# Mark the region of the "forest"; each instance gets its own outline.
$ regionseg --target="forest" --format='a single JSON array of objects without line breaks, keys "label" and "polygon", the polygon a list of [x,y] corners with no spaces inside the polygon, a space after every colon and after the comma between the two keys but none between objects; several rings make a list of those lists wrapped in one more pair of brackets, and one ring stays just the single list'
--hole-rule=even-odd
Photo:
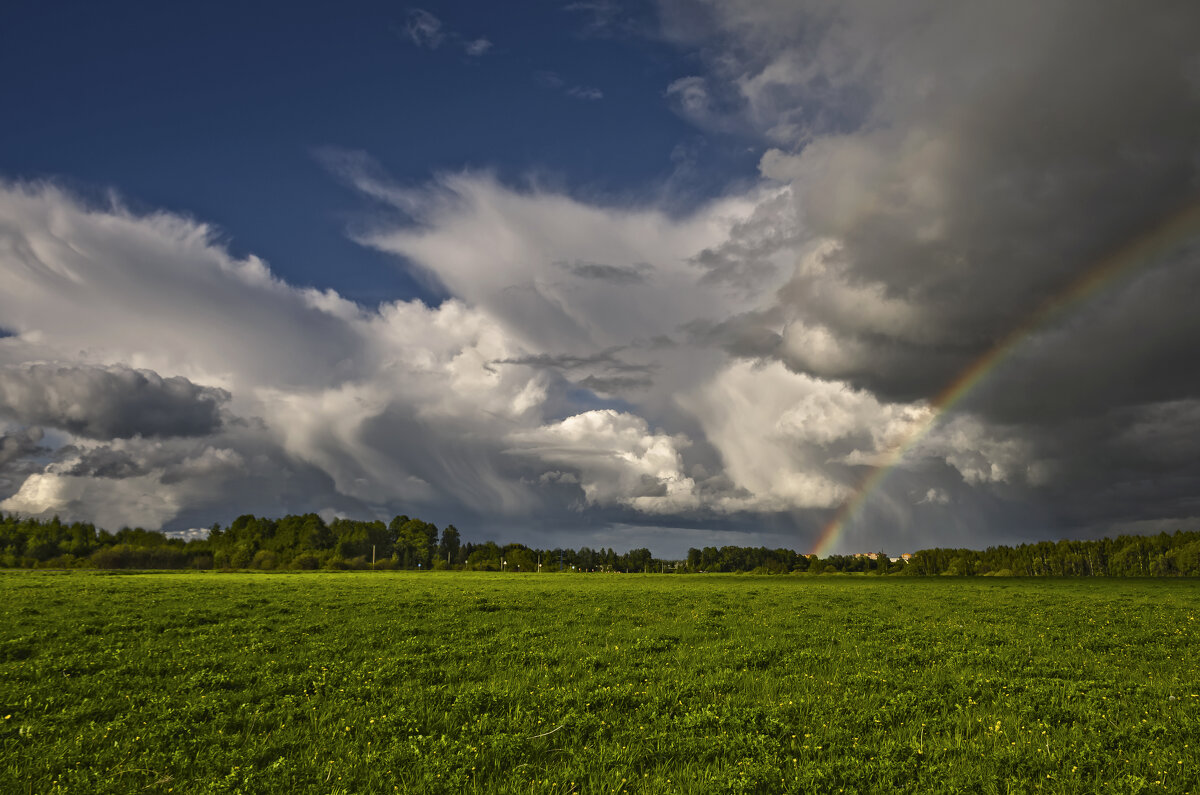
[{"label": "forest", "polygon": [[139,528],[123,528],[113,533],[88,523],[44,520],[0,513],[0,568],[92,569],[307,570],[319,569],[450,570],[528,572],[622,572],[692,574],[718,572],[765,574],[855,574],[925,576],[1024,576],[1089,577],[1200,576],[1200,530],[1088,540],[1070,540],[990,547],[985,550],[935,548],[916,551],[905,560],[884,553],[819,556],[779,548],[724,546],[689,550],[685,560],[656,559],[648,548],[638,548],[619,553],[612,549],[535,549],[519,543],[465,542],[453,524],[442,529],[421,519],[399,514],[388,523],[337,518],[327,522],[317,514],[289,515],[278,519],[243,515],[224,528],[214,523],[206,537],[186,541]]}]

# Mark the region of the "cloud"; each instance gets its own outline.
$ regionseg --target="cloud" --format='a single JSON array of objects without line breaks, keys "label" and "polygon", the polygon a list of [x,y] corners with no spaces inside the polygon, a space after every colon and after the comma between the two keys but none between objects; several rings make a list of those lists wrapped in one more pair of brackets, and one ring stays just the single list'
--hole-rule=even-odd
[{"label": "cloud", "polygon": [[643,371],[650,369],[645,365],[628,364],[618,357],[619,349],[611,349],[582,356],[578,355],[564,354],[559,355],[539,354],[510,359],[498,360],[496,364],[510,364],[549,369],[570,370],[600,366],[610,370],[623,371]]},{"label": "cloud", "polygon": [[[1186,4],[1131,8],[1066,2],[977,5],[662,1],[662,35],[692,56],[665,88],[665,102],[711,137],[764,151],[758,181],[674,211],[654,201],[601,202],[531,183],[516,189],[487,172],[436,174],[423,184],[399,184],[361,153],[326,152],[325,162],[350,185],[390,210],[355,229],[358,242],[391,255],[449,298],[439,305],[392,301],[373,308],[282,282],[261,259],[232,256],[209,225],[168,213],[133,214],[117,202],[95,207],[50,184],[0,186],[0,315],[11,335],[0,339],[0,363],[22,389],[9,408],[6,510],[104,516],[106,521],[189,527],[211,523],[213,511],[268,505],[384,516],[398,511],[471,525],[523,527],[545,539],[630,537],[631,526],[677,538],[754,531],[804,548],[877,466],[893,464],[840,542],[845,548],[974,546],[1048,534],[1093,534],[1197,517],[1200,374],[1191,364],[1199,334],[1200,249],[1193,231],[1158,240],[1164,222],[1193,201],[1200,178],[1200,106],[1192,38],[1200,12]],[[1158,241],[1158,253],[1089,291],[1070,288],[1136,241]],[[138,377],[178,424],[120,412]],[[420,47],[465,41],[419,13],[410,18]],[[585,88],[548,71],[534,78],[554,92]],[[41,424],[65,439],[33,440]],[[114,394],[110,405],[70,395]],[[21,398],[36,386],[54,399]]]},{"label": "cloud", "polygon": [[610,395],[619,395],[632,391],[646,389],[652,385],[652,379],[647,375],[636,376],[614,375],[599,375],[591,374],[577,381],[578,385],[599,394]]},{"label": "cloud", "polygon": [[437,49],[448,40],[461,47],[467,56],[474,57],[483,56],[493,48],[493,42],[485,37],[469,39],[454,31],[447,30],[440,19],[428,11],[417,8],[411,8],[406,11],[403,33],[415,46],[432,50]]},{"label": "cloud", "polygon": [[[468,305],[485,309],[532,351],[540,348],[552,337],[560,353],[582,355],[674,332],[677,327],[700,316],[724,315],[731,309],[753,306],[761,294],[730,300],[721,286],[696,285],[696,269],[687,263],[699,250],[722,241],[731,226],[754,208],[756,197],[733,197],[712,202],[686,217],[673,219],[657,208],[600,207],[536,188],[522,192],[504,187],[487,175],[444,175],[428,186],[413,191],[394,187],[376,192],[380,198],[413,215],[411,224],[375,228],[359,235],[360,242],[403,257]],[[653,278],[634,290],[612,280],[563,279],[561,263],[645,263],[653,269]],[[598,270],[585,268],[584,272],[595,276]]]},{"label": "cloud", "polygon": [[534,72],[534,80],[544,88],[560,90],[568,97],[588,101],[594,101],[603,99],[604,95],[601,89],[594,87],[579,85],[569,85],[567,80],[553,70],[541,70]]},{"label": "cloud", "polygon": [[[1180,411],[1200,394],[1194,368],[1186,365],[1200,325],[1186,298],[1200,288],[1200,248],[1194,228],[1160,240],[1168,221],[1194,202],[1200,178],[1200,148],[1189,132],[1200,120],[1193,47],[1186,32],[1200,23],[1200,11],[1181,5],[1144,10],[1063,2],[969,6],[940,4],[660,2],[666,36],[698,54],[706,68],[670,83],[666,91],[680,114],[702,128],[744,137],[769,147],[759,164],[763,177],[786,188],[746,231],[695,258],[696,265],[752,288],[761,276],[749,267],[774,247],[794,264],[772,305],[691,326],[692,335],[737,355],[775,358],[797,373],[848,383],[886,402],[921,402],[942,393],[1016,329],[1025,328],[901,464],[909,475],[936,481],[914,492],[954,495],[954,510],[965,512],[962,486],[978,497],[1041,507],[1055,533],[1105,527],[1104,517],[1158,513],[1179,518],[1196,515],[1179,488],[1194,476],[1178,455],[1172,479],[1153,475],[1170,446],[1148,436],[1113,432],[1138,418]],[[1098,290],[1069,292],[1103,264],[1115,263],[1134,244],[1149,239],[1160,244],[1155,256],[1127,263],[1126,273]],[[899,488],[884,484],[879,502],[899,497]],[[1055,299],[1064,311],[1037,314]],[[1005,506],[992,504],[989,516],[1004,516]]]},{"label": "cloud", "polygon": [[497,361],[496,365],[517,365],[556,373],[573,385],[599,394],[620,395],[632,390],[644,390],[653,384],[652,374],[656,368],[653,363],[632,363],[620,358],[618,348],[584,356],[565,354],[541,354]]},{"label": "cloud", "polygon": [[6,497],[18,488],[28,476],[38,471],[41,467],[36,458],[49,454],[50,450],[42,445],[44,434],[39,427],[25,428],[20,427],[10,428],[0,425],[0,497]]},{"label": "cloud", "polygon": [[942,490],[935,488],[930,488],[918,502],[922,504],[928,504],[945,505],[949,503],[949,496]]},{"label": "cloud", "polygon": [[487,53],[493,46],[492,42],[486,38],[480,38],[464,42],[463,44],[466,54],[473,57],[478,57]]},{"label": "cloud", "polygon": [[40,428],[33,427],[28,429],[20,428],[11,431],[7,431],[0,435],[0,469],[14,461],[43,451],[39,444],[42,440],[43,434]]},{"label": "cloud", "polygon": [[[366,240],[426,268],[457,297],[434,307],[402,300],[367,309],[329,292],[293,288],[274,277],[264,262],[231,257],[203,224],[167,214],[136,216],[117,204],[90,207],[52,185],[15,185],[0,191],[0,214],[21,221],[0,226],[0,266],[13,289],[0,298],[0,309],[16,329],[3,348],[7,412],[21,423],[59,427],[69,439],[47,462],[23,447],[24,477],[0,507],[32,514],[74,516],[112,525],[177,526],[210,523],[214,512],[323,509],[382,516],[398,511],[515,522],[530,515],[573,516],[584,525],[673,514],[701,524],[742,512],[831,504],[844,489],[827,470],[827,453],[779,459],[780,471],[770,476],[734,465],[755,425],[718,413],[680,408],[679,396],[703,391],[727,355],[678,332],[701,316],[745,310],[772,294],[770,281],[759,294],[703,280],[693,261],[697,251],[718,246],[756,207],[756,197],[719,200],[684,218],[671,218],[656,209],[597,208],[555,193],[512,191],[485,177],[451,176],[415,192],[350,172],[350,179],[372,179],[372,194],[413,212],[411,225],[373,229]],[[154,333],[129,333],[131,315],[153,324]],[[637,403],[603,404],[615,395]]]},{"label": "cloud", "polygon": [[172,531],[165,533],[170,537],[186,541],[206,539],[210,533],[210,528],[188,528]]},{"label": "cloud", "polygon": [[725,478],[745,496],[722,499],[728,510],[785,511],[803,508],[834,508],[849,496],[844,459],[872,460],[894,447],[927,418],[927,407],[882,404],[873,396],[841,384],[794,373],[777,363],[760,365],[744,361],[729,364],[713,375],[705,386],[679,399],[682,406],[697,418],[709,443],[719,450]]},{"label": "cloud", "polygon": [[683,512],[697,507],[694,481],[682,473],[680,449],[690,444],[685,437],[652,432],[643,419],[609,409],[584,412],[557,423],[511,434],[512,451],[534,457],[545,464],[570,467],[577,474],[586,502],[593,505],[625,505],[650,514]]},{"label": "cloud", "polygon": [[607,38],[623,36],[644,35],[649,32],[650,22],[638,18],[636,9],[608,0],[589,0],[567,3],[562,9],[580,16],[584,21],[580,34],[587,38]]},{"label": "cloud", "polygon": [[501,452],[508,425],[538,409],[546,379],[523,368],[496,369],[490,362],[527,354],[487,316],[452,300],[436,308],[400,301],[368,311],[331,293],[292,288],[275,279],[261,260],[231,258],[204,225],[166,214],[135,216],[119,206],[90,207],[51,185],[21,185],[0,189],[0,269],[9,288],[0,298],[0,310],[17,332],[0,349],[4,413],[24,424],[46,424],[71,434],[77,446],[92,439],[128,440],[124,447],[80,453],[79,458],[39,467],[3,505],[6,510],[88,516],[88,504],[102,505],[106,521],[154,526],[205,509],[223,512],[239,500],[280,511],[305,504],[367,514],[415,505],[515,509],[531,501],[519,478],[497,471],[512,464]]},{"label": "cloud", "polygon": [[674,100],[680,113],[693,122],[705,126],[710,126],[713,114],[708,87],[705,78],[698,76],[687,76],[674,81],[666,88],[666,96]]},{"label": "cloud", "polygon": [[[1196,141],[1185,132],[1200,121],[1200,101],[1185,77],[1192,47],[1183,31],[1197,22],[1197,11],[1179,5],[1145,14],[1113,6],[1091,14],[1076,2],[947,8],[932,3],[882,9],[870,3],[826,4],[664,3],[668,31],[681,40],[707,46],[712,73],[680,79],[668,89],[699,124],[713,114],[712,85],[723,85],[737,95],[727,113],[777,146],[762,158],[763,174],[790,186],[792,207],[777,214],[803,224],[804,238],[824,244],[822,267],[799,271],[780,302],[804,328],[793,367],[854,381],[900,398],[933,393],[1039,305],[1110,253],[1153,228],[1196,193]],[[1165,295],[1100,326],[1095,334],[1131,338],[1135,322],[1171,338],[1153,340],[1170,346],[1199,332],[1191,315]],[[824,358],[803,355],[812,334],[827,334],[840,351]],[[1046,370],[1067,364],[1082,346],[1074,336],[1069,346],[1046,362]],[[1180,288],[1197,279],[1196,268],[1174,262],[1172,279]],[[1126,365],[1136,357],[1127,341],[1114,351]],[[1072,398],[1094,392],[1061,381]],[[1172,322],[1147,322],[1165,308]]]},{"label": "cloud", "polygon": [[414,8],[407,11],[404,31],[409,38],[416,46],[436,49],[446,38],[441,21],[431,13],[421,9]]},{"label": "cloud", "polygon": [[576,85],[567,89],[565,93],[570,97],[583,100],[592,101],[603,99],[604,95],[600,89],[595,87],[589,87]]},{"label": "cloud", "polygon": [[81,437],[97,439],[127,438],[135,435],[152,436],[199,436],[211,434],[221,426],[219,406],[229,400],[229,394],[221,389],[199,386],[180,376],[165,379],[150,370],[136,370],[123,366],[56,366],[42,363],[0,368],[0,414],[25,424],[55,427]]},{"label": "cloud", "polygon": [[0,509],[33,516],[57,515],[71,520],[92,522],[98,526],[115,530],[125,526],[158,528],[179,513],[182,507],[174,492],[159,490],[157,480],[151,476],[109,482],[97,478],[36,474],[27,478],[17,493],[0,504]]},{"label": "cloud", "polygon": [[544,87],[549,88],[560,88],[564,86],[566,81],[556,72],[549,70],[538,70],[533,75],[535,81]]},{"label": "cloud", "polygon": [[723,283],[744,289],[752,289],[764,282],[769,282],[780,272],[786,273],[794,265],[796,253],[803,248],[804,242],[798,220],[791,210],[793,201],[789,191],[783,190],[757,204],[749,217],[736,223],[730,230],[728,237],[715,246],[705,248],[692,258],[692,263],[704,271],[703,282]]},{"label": "cloud", "polygon": [[578,261],[571,263],[561,263],[562,267],[575,276],[580,278],[611,282],[617,284],[640,284],[646,282],[648,273],[652,272],[653,268],[647,263],[640,263],[630,266],[623,266]]},{"label": "cloud", "polygon": [[76,477],[84,477],[118,479],[140,476],[146,474],[146,469],[128,451],[109,447],[98,447],[81,451],[67,462],[56,465],[52,470],[61,474]]}]

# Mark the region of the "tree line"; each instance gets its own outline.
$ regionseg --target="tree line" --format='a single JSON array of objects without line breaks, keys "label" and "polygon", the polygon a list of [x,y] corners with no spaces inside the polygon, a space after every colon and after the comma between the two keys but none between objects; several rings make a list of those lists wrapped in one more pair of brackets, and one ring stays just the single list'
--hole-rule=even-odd
[{"label": "tree line", "polygon": [[539,549],[517,543],[467,542],[452,524],[442,529],[421,519],[398,514],[389,523],[338,518],[328,522],[316,514],[290,515],[276,519],[243,514],[226,527],[214,523],[206,538],[183,540],[139,528],[125,528],[113,533],[88,523],[35,519],[0,513],[0,568],[206,569],[394,569],[429,570],[707,573],[736,572],[763,574],[853,574],[927,576],[1200,576],[1200,531],[1081,540],[990,547],[985,550],[938,548],[916,551],[906,560],[889,558],[885,553],[817,557],[782,548],[722,546],[690,549],[685,560],[658,559],[645,547],[618,553],[611,548]]},{"label": "tree line", "polygon": [[1200,576],[1200,532],[1179,530],[1173,533],[1162,532],[1156,535],[1124,535],[1096,540],[1073,540],[1047,541],[1016,546],[994,546],[982,551],[966,549],[928,549],[915,552],[904,572],[916,575],[1064,576]]},{"label": "tree line", "polygon": [[277,519],[243,514],[226,527],[214,523],[205,538],[183,540],[139,528],[124,528],[114,533],[83,522],[65,523],[56,518],[45,520],[0,513],[0,568],[201,569],[378,569],[515,571],[634,571],[665,570],[669,563],[655,559],[645,547],[619,554],[612,549],[535,549],[522,544],[466,543],[452,524],[442,529],[427,521],[398,514],[389,523],[338,518],[328,522],[317,514],[289,515]]}]

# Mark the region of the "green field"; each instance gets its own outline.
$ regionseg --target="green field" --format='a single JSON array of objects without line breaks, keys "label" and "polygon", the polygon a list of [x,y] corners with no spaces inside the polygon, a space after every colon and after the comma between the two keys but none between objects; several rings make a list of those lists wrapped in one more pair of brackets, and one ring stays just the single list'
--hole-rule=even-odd
[{"label": "green field", "polygon": [[231,792],[806,792],[810,791],[1181,792],[1200,790],[1200,582],[1175,580],[989,580],[936,578],[344,573],[107,575],[26,573],[0,574],[0,783],[0,792]]}]

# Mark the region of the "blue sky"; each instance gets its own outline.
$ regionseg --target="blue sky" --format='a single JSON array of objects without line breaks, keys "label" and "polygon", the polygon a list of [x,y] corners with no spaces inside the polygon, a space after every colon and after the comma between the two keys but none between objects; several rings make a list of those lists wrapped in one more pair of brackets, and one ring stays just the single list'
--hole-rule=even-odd
[{"label": "blue sky", "polygon": [[[394,180],[415,185],[442,171],[487,170],[511,182],[536,179],[606,202],[657,199],[675,174],[673,198],[684,207],[755,175],[760,149],[737,139],[710,140],[672,110],[664,98],[667,85],[688,73],[689,57],[656,35],[652,6],[621,9],[611,19],[599,7],[541,2],[511,8],[485,3],[434,4],[422,9],[389,3],[359,3],[351,7],[311,4],[181,6],[161,3],[22,4],[5,12],[0,68],[28,79],[5,82],[0,101],[19,110],[19,122],[0,129],[0,170],[11,177],[66,177],[84,190],[118,189],[129,201],[191,214],[221,227],[234,251],[255,252],[291,283],[333,288],[362,302],[427,295],[394,261],[355,244],[344,233],[364,204],[324,169],[317,154],[329,148],[368,153]],[[422,11],[439,26],[432,34],[413,33]]]},{"label": "blue sky", "polygon": [[[253,513],[307,512],[385,519],[400,512],[459,526],[467,537],[549,545],[649,547],[662,556],[727,542],[812,549],[843,504],[856,505],[827,549],[900,551],[1195,527],[1200,518],[1200,404],[1197,227],[1200,105],[1196,6],[1104,6],[1073,0],[989,4],[726,0],[314,5],[18,4],[0,12],[0,345],[0,510],[176,531]],[[1039,308],[1136,240],[1162,243],[1071,310],[1029,325]],[[946,411],[933,400],[1016,329],[1029,330],[990,373]]]}]

